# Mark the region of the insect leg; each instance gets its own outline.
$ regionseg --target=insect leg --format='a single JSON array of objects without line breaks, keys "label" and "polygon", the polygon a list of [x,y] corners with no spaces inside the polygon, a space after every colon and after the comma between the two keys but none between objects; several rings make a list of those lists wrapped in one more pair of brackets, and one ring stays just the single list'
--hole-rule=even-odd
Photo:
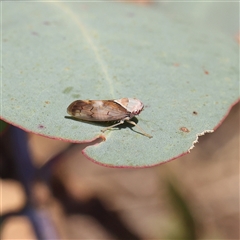
[{"label": "insect leg", "polygon": [[140,127],[134,122],[129,120],[124,120],[127,122],[134,125],[135,126],[140,130],[141,130],[141,133],[145,136],[150,137],[148,138],[152,138],[152,136],[148,134]]},{"label": "insect leg", "polygon": [[100,131],[104,132],[116,126],[120,125],[124,123],[124,120],[121,120],[121,121],[111,126],[105,128]]}]

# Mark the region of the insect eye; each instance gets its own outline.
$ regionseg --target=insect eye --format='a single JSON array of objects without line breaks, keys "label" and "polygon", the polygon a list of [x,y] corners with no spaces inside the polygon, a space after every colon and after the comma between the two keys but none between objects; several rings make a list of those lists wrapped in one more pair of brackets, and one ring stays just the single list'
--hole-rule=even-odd
[{"label": "insect eye", "polygon": [[140,115],[138,114],[142,111],[141,110],[137,110],[133,112],[135,116],[136,115]]}]

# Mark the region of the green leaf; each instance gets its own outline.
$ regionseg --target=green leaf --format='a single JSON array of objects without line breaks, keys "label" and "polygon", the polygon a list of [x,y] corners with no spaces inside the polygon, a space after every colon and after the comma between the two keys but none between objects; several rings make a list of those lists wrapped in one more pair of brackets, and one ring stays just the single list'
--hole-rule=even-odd
[{"label": "green leaf", "polygon": [[137,117],[139,126],[154,137],[150,139],[138,133],[138,129],[126,124],[105,133],[106,141],[98,145],[88,147],[84,152],[88,157],[104,165],[113,166],[152,166],[176,157],[188,151],[198,135],[215,128],[226,115],[230,107],[239,98],[238,79],[238,45],[233,38],[198,23],[194,25],[190,18],[183,16],[181,20],[171,17],[169,9],[165,11],[163,5],[155,3],[147,6],[113,2],[96,2],[92,3],[70,2],[2,2],[2,97],[2,105],[1,118],[28,131],[49,137],[74,142],[85,142],[98,138],[103,126],[74,120],[67,118],[66,109],[71,102],[77,99],[116,99],[124,97],[137,97],[145,104],[145,110]]}]

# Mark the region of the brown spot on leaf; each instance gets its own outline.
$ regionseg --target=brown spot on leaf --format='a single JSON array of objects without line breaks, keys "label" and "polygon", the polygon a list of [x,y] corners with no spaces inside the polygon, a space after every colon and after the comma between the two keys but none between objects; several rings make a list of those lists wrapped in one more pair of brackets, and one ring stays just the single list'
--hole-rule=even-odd
[{"label": "brown spot on leaf", "polygon": [[189,129],[185,127],[181,127],[180,130],[184,132],[190,132],[190,130]]},{"label": "brown spot on leaf", "polygon": [[40,124],[38,126],[39,129],[44,129],[46,127],[44,125]]},{"label": "brown spot on leaf", "polygon": [[35,36],[39,36],[40,35],[36,32],[34,31],[30,33]]},{"label": "brown spot on leaf", "polygon": [[199,114],[195,111],[193,111],[194,116],[195,115],[197,115]]},{"label": "brown spot on leaf", "polygon": [[143,5],[148,4],[154,3],[153,2],[153,0],[136,0],[134,1],[130,0],[132,1],[128,0],[130,3],[143,4]]},{"label": "brown spot on leaf", "polygon": [[240,32],[239,32],[236,37],[236,39],[239,45],[240,43]]},{"label": "brown spot on leaf", "polygon": [[43,24],[47,26],[51,25],[52,24],[48,21],[44,21]]},{"label": "brown spot on leaf", "polygon": [[106,137],[102,134],[99,136],[102,141],[106,141]]}]

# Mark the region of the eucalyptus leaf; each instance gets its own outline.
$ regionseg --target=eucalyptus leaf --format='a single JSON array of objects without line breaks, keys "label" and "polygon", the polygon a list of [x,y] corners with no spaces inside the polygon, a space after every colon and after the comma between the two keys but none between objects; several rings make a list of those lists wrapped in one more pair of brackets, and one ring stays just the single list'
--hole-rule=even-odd
[{"label": "eucalyptus leaf", "polygon": [[130,3],[107,2],[19,2],[2,2],[2,101],[1,118],[10,123],[31,132],[45,136],[72,142],[84,142],[99,138],[103,126],[74,120],[68,117],[66,110],[69,104],[76,99],[94,99],[98,100],[115,99],[126,97],[136,97],[145,104],[145,109],[134,121],[149,134],[154,136],[150,139],[140,134],[137,128],[126,124],[105,132],[106,141],[86,148],[84,152],[89,158],[103,165],[137,167],[155,165],[177,157],[189,150],[199,134],[215,129],[226,115],[231,105],[239,99],[238,78],[238,46],[233,37],[225,33],[200,24],[201,21],[196,23],[186,16],[176,18],[171,15],[171,11],[159,3],[155,3],[144,6]]}]

